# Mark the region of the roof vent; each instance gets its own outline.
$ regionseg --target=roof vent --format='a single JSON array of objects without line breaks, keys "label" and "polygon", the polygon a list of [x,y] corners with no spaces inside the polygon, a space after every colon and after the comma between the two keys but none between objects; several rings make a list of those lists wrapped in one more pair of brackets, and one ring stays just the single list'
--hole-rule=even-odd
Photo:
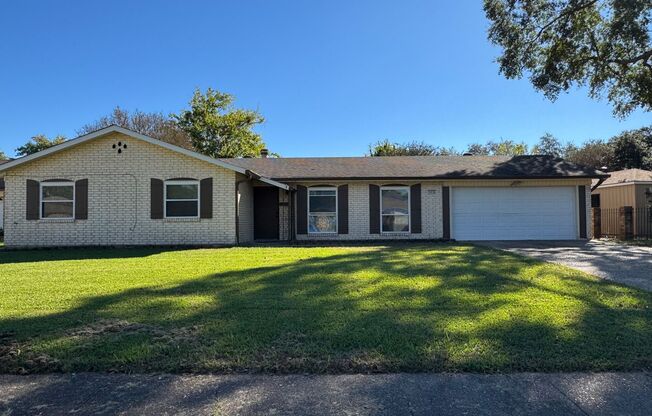
[{"label": "roof vent", "polygon": [[260,157],[263,158],[267,158],[269,154],[269,152],[267,148],[262,148],[260,152]]},{"label": "roof vent", "polygon": [[474,154],[470,152],[466,152],[461,156],[473,156]]}]

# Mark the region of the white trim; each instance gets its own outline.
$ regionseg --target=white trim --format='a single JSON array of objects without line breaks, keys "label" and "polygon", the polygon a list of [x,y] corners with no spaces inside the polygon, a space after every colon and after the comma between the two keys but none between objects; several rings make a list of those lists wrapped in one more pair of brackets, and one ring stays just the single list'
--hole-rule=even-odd
[{"label": "white trim", "polygon": [[[8,162],[0,165],[0,172],[28,162],[34,160],[42,158],[54,153],[73,147],[113,132],[117,132],[142,141],[200,160],[243,174],[247,175],[247,170],[245,169],[205,155],[192,151],[183,148],[115,125],[113,125],[88,134],[72,139],[38,152]],[[274,186],[287,190],[289,189],[289,185],[260,176],[259,180]]]},{"label": "white trim", "polygon": [[[201,214],[200,212],[201,208],[201,197],[200,180],[165,180],[164,183],[164,198],[163,202],[164,206],[164,219],[199,219]],[[167,216],[167,203],[168,201],[172,202],[177,201],[197,201],[197,216]],[[168,199],[167,194],[167,185],[197,185],[197,199]]]},{"label": "white trim", "polygon": [[[411,233],[411,191],[410,186],[380,186],[380,230],[381,234],[407,234]],[[383,214],[383,190],[407,190],[408,198],[407,202],[408,214]],[[383,231],[383,216],[408,216],[408,231]]]},{"label": "white trim", "polygon": [[[39,182],[39,220],[51,221],[72,220],[76,219],[75,218],[75,204],[76,200],[75,183],[74,181],[56,181],[51,182]],[[55,200],[43,201],[43,187],[51,187],[53,186],[68,186],[72,187],[73,191],[73,196],[72,200]],[[43,203],[68,203],[72,202],[72,215],[69,217],[43,217]]]},{"label": "white trim", "polygon": [[[338,203],[338,187],[312,187],[308,189],[307,196],[308,200],[307,207],[307,228],[308,234],[315,235],[329,235],[338,234],[338,224],[339,220]],[[335,191],[335,231],[315,232],[310,232],[310,218],[311,214],[310,207],[310,191]],[[313,216],[320,216],[317,214],[313,214]],[[329,214],[323,216],[329,216],[332,214],[328,213]]]}]

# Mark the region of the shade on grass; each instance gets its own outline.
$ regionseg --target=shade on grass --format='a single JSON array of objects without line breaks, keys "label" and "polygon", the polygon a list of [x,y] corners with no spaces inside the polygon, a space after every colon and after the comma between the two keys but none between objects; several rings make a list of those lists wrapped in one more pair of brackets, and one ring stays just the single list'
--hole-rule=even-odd
[{"label": "shade on grass", "polygon": [[516,371],[625,370],[652,368],[652,294],[605,282],[575,270],[485,248],[451,244],[398,244],[387,246],[338,247],[265,247],[166,251],[154,249],[94,249],[0,252],[0,372],[77,371],[264,371],[277,372],[424,371]]}]

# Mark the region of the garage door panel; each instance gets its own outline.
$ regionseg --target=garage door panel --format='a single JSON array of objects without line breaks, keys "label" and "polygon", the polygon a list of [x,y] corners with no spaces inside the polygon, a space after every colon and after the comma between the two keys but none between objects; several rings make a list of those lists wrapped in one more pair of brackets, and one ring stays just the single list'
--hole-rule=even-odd
[{"label": "garage door panel", "polygon": [[459,240],[508,240],[531,239],[577,239],[576,198],[575,187],[503,188],[454,188],[451,197],[452,237]]}]

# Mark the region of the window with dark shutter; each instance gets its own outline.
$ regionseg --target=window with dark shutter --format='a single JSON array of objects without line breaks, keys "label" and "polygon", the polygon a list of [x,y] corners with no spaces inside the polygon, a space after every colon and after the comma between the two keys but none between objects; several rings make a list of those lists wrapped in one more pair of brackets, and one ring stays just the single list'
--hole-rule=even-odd
[{"label": "window with dark shutter", "polygon": [[421,184],[415,184],[410,187],[410,202],[411,206],[410,213],[411,217],[410,222],[410,227],[411,233],[415,233],[418,234],[422,232],[422,219],[421,196]]},{"label": "window with dark shutter", "polygon": [[88,219],[88,179],[83,179],[75,181],[75,207],[74,211],[76,220],[84,220]]},{"label": "window with dark shutter", "polygon": [[337,199],[338,207],[338,234],[349,234],[348,227],[348,185],[340,185],[337,189],[338,195]]},{"label": "window with dark shutter", "polygon": [[163,205],[164,195],[163,187],[164,189],[164,184],[163,180],[159,179],[152,178],[150,184],[150,215],[151,219],[162,219],[164,211]]},{"label": "window with dark shutter", "polygon": [[38,181],[28,179],[26,182],[26,220],[38,220],[40,216],[40,186]]},{"label": "window with dark shutter", "polygon": [[205,178],[200,181],[200,217],[204,219],[209,219],[213,217],[213,178]]},{"label": "window with dark shutter", "polygon": [[297,228],[297,234],[307,234],[307,208],[307,187],[299,185],[297,187],[296,199],[297,198],[296,208]]},{"label": "window with dark shutter", "polygon": [[442,187],[442,203],[443,225],[443,239],[448,241],[451,237],[450,230],[450,187]]},{"label": "window with dark shutter", "polygon": [[369,230],[370,234],[380,234],[380,186],[371,184],[369,186]]}]

